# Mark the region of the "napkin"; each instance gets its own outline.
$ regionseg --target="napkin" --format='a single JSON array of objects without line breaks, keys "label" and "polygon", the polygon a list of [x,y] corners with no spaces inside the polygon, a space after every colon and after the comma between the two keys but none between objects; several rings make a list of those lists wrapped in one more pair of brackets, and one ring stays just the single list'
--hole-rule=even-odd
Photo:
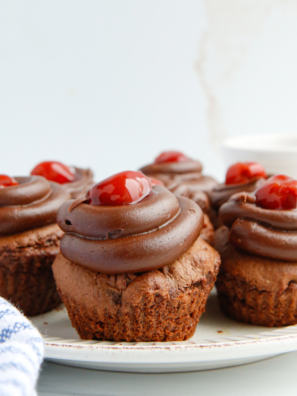
[{"label": "napkin", "polygon": [[0,396],[37,396],[35,388],[41,364],[43,359],[44,347],[43,341],[41,335],[37,330],[25,316],[7,301],[0,297]]}]

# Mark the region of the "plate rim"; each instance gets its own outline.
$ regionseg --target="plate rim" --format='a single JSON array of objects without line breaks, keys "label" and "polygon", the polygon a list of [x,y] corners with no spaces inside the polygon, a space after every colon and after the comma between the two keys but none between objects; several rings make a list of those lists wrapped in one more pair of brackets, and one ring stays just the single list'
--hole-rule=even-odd
[{"label": "plate rim", "polygon": [[[206,338],[202,339],[207,343],[202,343],[191,341],[191,338],[184,341],[168,341],[164,342],[150,341],[147,342],[143,341],[130,341],[132,342],[120,341],[94,340],[86,340],[78,338],[68,338],[53,336],[42,335],[45,345],[69,346],[73,346],[77,344],[82,344],[79,346],[88,347],[95,347],[115,348],[120,346],[122,348],[144,348],[155,347],[159,348],[178,347],[196,347],[223,344],[228,344],[252,342],[263,340],[269,340],[277,338],[297,337],[297,323],[295,325],[267,328],[267,331],[262,331],[256,334],[251,333],[246,335],[234,336],[228,336],[218,337],[216,341],[211,340],[211,336],[209,342]],[[135,345],[137,344],[145,344],[143,345]],[[130,345],[124,345],[126,344],[132,344]]]}]

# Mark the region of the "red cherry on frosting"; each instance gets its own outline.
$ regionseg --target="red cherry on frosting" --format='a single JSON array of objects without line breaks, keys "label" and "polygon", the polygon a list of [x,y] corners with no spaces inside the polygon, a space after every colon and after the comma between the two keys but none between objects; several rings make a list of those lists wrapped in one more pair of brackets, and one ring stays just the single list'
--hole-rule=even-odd
[{"label": "red cherry on frosting", "polygon": [[31,175],[43,176],[45,178],[50,181],[53,181],[62,184],[72,182],[75,180],[75,175],[69,167],[59,162],[51,161],[47,161],[39,164],[31,171]]},{"label": "red cherry on frosting", "polygon": [[155,160],[155,162],[156,164],[172,162],[182,162],[189,161],[190,159],[182,153],[178,151],[165,151],[167,152],[162,152]]},{"label": "red cherry on frosting", "polygon": [[260,187],[255,191],[256,201],[257,206],[259,206],[265,209],[283,209],[288,210],[297,208],[297,180],[284,175],[277,175],[270,178]]},{"label": "red cherry on frosting", "polygon": [[19,184],[15,179],[9,176],[5,175],[0,175],[0,188],[11,187],[11,186],[15,186]]},{"label": "red cherry on frosting", "polygon": [[156,185],[160,185],[164,186],[164,183],[160,180],[156,178],[152,177],[149,177],[152,186]]},{"label": "red cherry on frosting", "polygon": [[228,170],[226,175],[226,179],[225,183],[228,185],[233,184],[238,184],[245,183],[255,178],[259,177],[267,178],[267,175],[262,165],[256,162],[246,162],[244,163],[237,163],[231,166]]},{"label": "red cherry on frosting", "polygon": [[132,204],[136,203],[140,201],[150,194],[151,190],[151,180],[139,171],[125,171],[114,175],[94,185],[88,193],[89,203],[92,205],[103,205],[112,206]]}]

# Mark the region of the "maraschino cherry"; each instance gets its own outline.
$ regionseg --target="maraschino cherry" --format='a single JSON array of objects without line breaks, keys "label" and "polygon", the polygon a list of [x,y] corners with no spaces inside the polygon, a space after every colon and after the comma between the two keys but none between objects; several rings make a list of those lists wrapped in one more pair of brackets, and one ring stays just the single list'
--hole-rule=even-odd
[{"label": "maraschino cherry", "polygon": [[13,178],[9,176],[5,175],[0,175],[0,188],[4,188],[18,185],[20,184]]},{"label": "maraschino cherry", "polygon": [[31,175],[43,176],[45,178],[50,181],[56,182],[60,184],[63,184],[75,181],[75,175],[69,167],[59,162],[53,161],[47,161],[39,164],[31,171]]},{"label": "maraschino cherry", "polygon": [[159,185],[164,186],[164,183],[160,180],[156,178],[152,177],[149,177],[150,181],[151,181],[151,185],[153,186],[155,185]]},{"label": "maraschino cherry", "polygon": [[256,162],[247,162],[243,163],[237,163],[231,166],[228,170],[226,175],[226,179],[225,183],[228,185],[233,184],[238,184],[245,183],[255,178],[261,178],[259,177],[267,178],[267,175],[262,165]]},{"label": "maraschino cherry", "polygon": [[155,163],[158,164],[172,162],[182,162],[189,161],[190,159],[182,153],[178,151],[165,151],[167,152],[163,152],[155,159]]},{"label": "maraschino cherry", "polygon": [[94,185],[88,193],[89,203],[92,205],[100,205],[113,206],[134,204],[140,201],[150,194],[151,190],[151,180],[139,171],[125,171],[114,175]]},{"label": "maraschino cherry", "polygon": [[271,209],[286,210],[295,209],[297,206],[297,180],[284,175],[275,175],[267,180],[264,184],[255,191],[256,201],[257,206],[259,206],[265,209]]}]

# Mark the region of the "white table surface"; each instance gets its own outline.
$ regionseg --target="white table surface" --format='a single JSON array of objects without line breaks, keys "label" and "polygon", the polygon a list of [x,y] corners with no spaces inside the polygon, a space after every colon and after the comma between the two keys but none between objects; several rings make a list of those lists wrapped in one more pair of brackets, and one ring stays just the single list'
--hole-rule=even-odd
[{"label": "white table surface", "polygon": [[189,396],[193,395],[222,396],[288,396],[297,394],[296,370],[297,352],[294,352],[256,363],[231,368],[200,372],[175,374],[135,374],[104,372],[75,368],[49,363],[44,363],[38,385],[38,396],[62,395],[75,395],[134,396]]}]

